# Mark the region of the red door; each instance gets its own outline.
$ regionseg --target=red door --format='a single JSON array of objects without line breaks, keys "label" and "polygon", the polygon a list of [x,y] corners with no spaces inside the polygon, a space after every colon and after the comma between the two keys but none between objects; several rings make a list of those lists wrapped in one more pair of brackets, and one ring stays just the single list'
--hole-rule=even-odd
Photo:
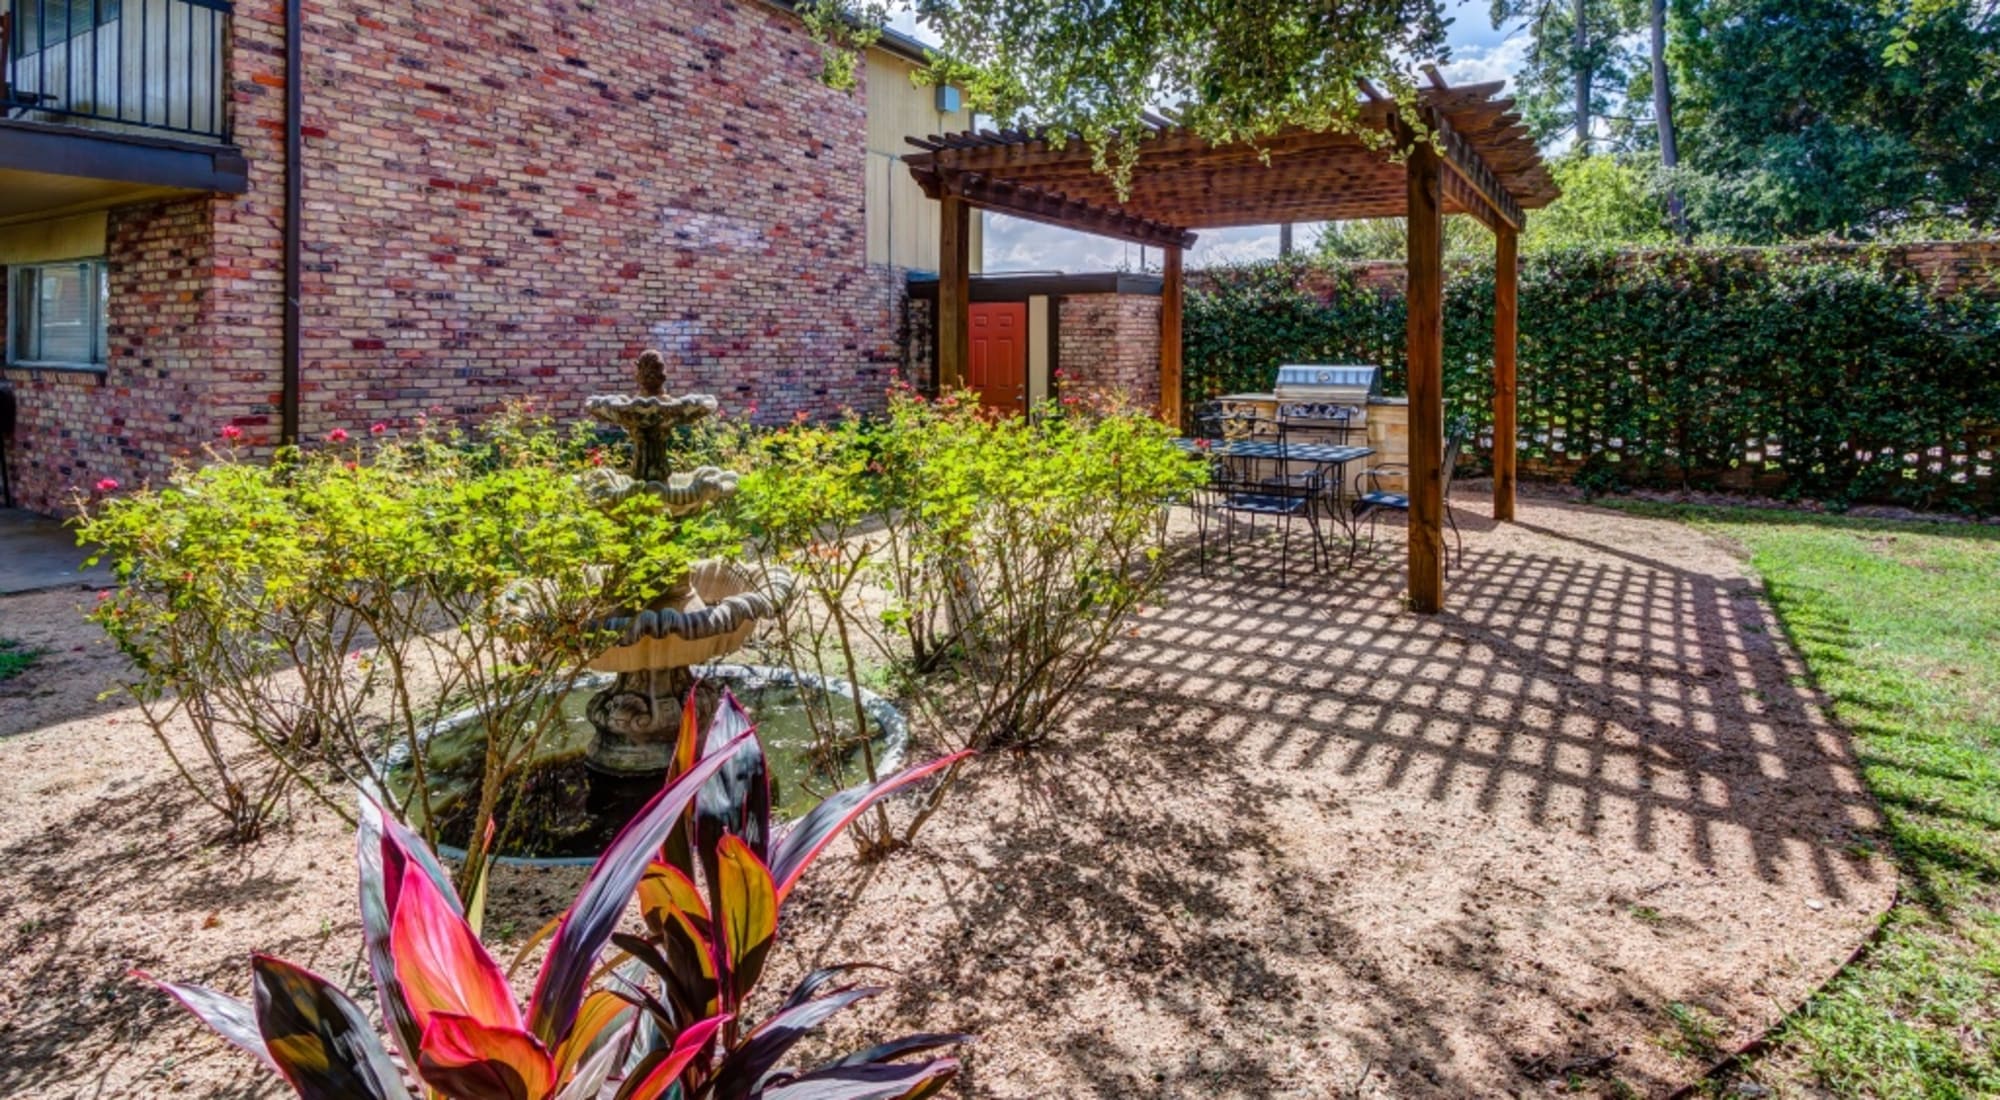
[{"label": "red door", "polygon": [[982,405],[1024,413],[1027,403],[1026,302],[981,302],[970,304],[970,342],[967,385],[978,393]]}]

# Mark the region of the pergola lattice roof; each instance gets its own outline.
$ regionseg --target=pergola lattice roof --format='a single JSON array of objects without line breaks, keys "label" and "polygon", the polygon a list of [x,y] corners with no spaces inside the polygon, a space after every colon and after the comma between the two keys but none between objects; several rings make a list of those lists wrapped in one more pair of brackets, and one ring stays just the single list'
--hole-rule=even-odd
[{"label": "pergola lattice roof", "polygon": [[[1143,244],[1186,247],[1200,228],[1399,216],[1407,212],[1405,167],[1354,134],[1288,129],[1254,144],[1211,145],[1168,115],[1149,115],[1127,195],[1121,200],[1111,180],[1094,167],[1088,145],[1072,134],[1065,142],[1039,132],[984,130],[906,139],[921,150],[903,157],[915,177],[933,198],[949,190],[975,206]],[[1424,119],[1437,133],[1446,213],[1466,212],[1493,228],[1520,228],[1523,210],[1545,206],[1559,195],[1537,149],[1499,82],[1450,87],[1432,71],[1431,86],[1420,90],[1418,105]],[[1393,134],[1400,125],[1395,103],[1366,87],[1363,122]]]}]

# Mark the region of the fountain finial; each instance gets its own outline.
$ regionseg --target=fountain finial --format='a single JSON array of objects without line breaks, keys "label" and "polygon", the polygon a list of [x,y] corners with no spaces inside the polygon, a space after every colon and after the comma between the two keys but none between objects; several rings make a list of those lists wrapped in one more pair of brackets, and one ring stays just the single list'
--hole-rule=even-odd
[{"label": "fountain finial", "polygon": [[656,349],[648,349],[639,356],[635,365],[636,380],[641,394],[647,396],[662,396],[665,387],[666,365],[663,355]]}]

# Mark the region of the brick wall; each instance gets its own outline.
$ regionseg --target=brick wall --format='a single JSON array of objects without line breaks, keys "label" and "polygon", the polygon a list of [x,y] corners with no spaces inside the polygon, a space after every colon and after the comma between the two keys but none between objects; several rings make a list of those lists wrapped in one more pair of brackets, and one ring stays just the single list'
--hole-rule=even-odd
[{"label": "brick wall", "polygon": [[934,301],[907,294],[904,300],[905,317],[902,368],[902,379],[923,394],[936,394],[938,382],[935,357]]},{"label": "brick wall", "polygon": [[89,487],[107,476],[126,486],[163,478],[174,458],[198,447],[215,415],[211,397],[234,386],[223,362],[214,354],[211,304],[214,253],[208,199],[192,199],[113,210],[106,227],[110,295],[107,304],[108,368],[103,372],[8,369],[1,373],[16,392],[19,414],[12,462],[17,503],[41,511],[63,511],[74,489]]},{"label": "brick wall", "polygon": [[[629,359],[651,345],[667,354],[672,389],[716,393],[728,409],[757,404],[761,420],[876,406],[900,359],[902,272],[864,262],[865,88],[849,96],[820,85],[818,49],[795,17],[756,0],[599,0],[595,4],[307,0],[302,435],[434,411],[470,416],[523,396],[570,414],[589,392],[629,385]],[[242,0],[235,7],[230,91],[236,137],[250,163],[250,192],[119,212],[111,242],[113,365],[101,382],[84,375],[23,383],[22,414],[35,425],[15,449],[29,506],[53,511],[72,484],[157,477],[173,453],[210,440],[225,421],[265,444],[276,434],[282,332],[283,29],[281,0]]]},{"label": "brick wall", "polygon": [[1149,295],[1104,293],[1066,296],[1061,299],[1059,315],[1059,392],[1069,395],[1119,393],[1141,408],[1159,407],[1159,297]]}]

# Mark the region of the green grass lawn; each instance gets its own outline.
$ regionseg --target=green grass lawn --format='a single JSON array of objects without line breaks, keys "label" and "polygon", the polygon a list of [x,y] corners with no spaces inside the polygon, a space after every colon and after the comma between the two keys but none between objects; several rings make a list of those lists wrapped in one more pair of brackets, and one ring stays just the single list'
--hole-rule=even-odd
[{"label": "green grass lawn", "polygon": [[1842,725],[1853,732],[1867,780],[1885,813],[1884,839],[1901,867],[1901,899],[1869,954],[1784,1023],[1775,1051],[1744,1069],[1743,1078],[1784,1094],[1901,1097],[2000,1097],[2000,798],[2000,529],[1845,519],[1743,509],[1624,506],[1624,510],[1671,516],[1741,544],[1764,583],[1785,628]]}]

